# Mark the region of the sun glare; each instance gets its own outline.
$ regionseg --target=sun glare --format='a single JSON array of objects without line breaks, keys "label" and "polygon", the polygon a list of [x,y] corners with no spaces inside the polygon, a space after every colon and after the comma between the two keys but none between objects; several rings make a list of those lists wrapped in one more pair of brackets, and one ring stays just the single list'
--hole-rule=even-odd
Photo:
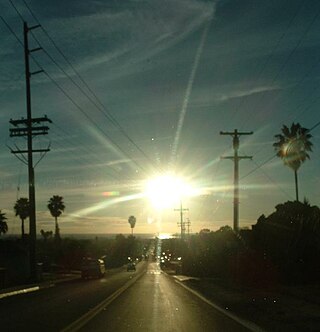
[{"label": "sun glare", "polygon": [[145,194],[149,199],[153,207],[159,210],[174,207],[175,205],[180,203],[180,201],[183,197],[190,196],[192,190],[191,186],[181,179],[174,176],[168,175],[163,175],[148,181],[146,187]]}]

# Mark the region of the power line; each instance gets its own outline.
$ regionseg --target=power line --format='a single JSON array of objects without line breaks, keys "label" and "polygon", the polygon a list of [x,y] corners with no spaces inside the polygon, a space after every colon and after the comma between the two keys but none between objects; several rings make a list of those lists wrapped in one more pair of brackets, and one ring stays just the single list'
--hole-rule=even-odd
[{"label": "power line", "polygon": [[14,9],[20,18],[23,23],[24,19],[22,15],[15,5],[12,1],[13,0],[7,0],[9,1],[11,5]]},{"label": "power line", "polygon": [[320,125],[320,121],[318,122],[309,129],[309,131],[311,131],[318,127]]},{"label": "power line", "polygon": [[[300,46],[302,42],[306,35],[312,27],[315,22],[318,18],[320,14],[320,8],[317,13],[316,13],[308,26],[307,26],[302,35],[295,46],[291,51],[282,66],[278,72],[274,77],[272,81],[272,84],[278,78],[290,60],[293,55]],[[274,155],[268,159],[263,163],[259,165],[254,169],[243,177],[240,179],[242,179],[248,176],[260,168],[273,159],[277,155]],[[315,66],[317,64],[320,62],[320,58],[302,78],[298,83],[298,87],[307,77],[308,79],[308,75],[312,70]],[[318,126],[320,125],[320,122],[315,125],[308,131],[310,131],[314,129]],[[258,102],[260,102],[264,99],[265,93],[263,93]],[[263,107],[263,109],[267,108],[270,104],[274,102],[274,100],[271,100],[267,106]],[[299,116],[309,108],[311,107],[310,105],[306,108],[305,108],[303,112],[299,114]],[[314,100],[312,104],[317,100],[319,99],[317,98],[318,99]],[[296,12],[295,17],[296,15],[299,12]],[[259,151],[263,150],[263,148]]]},{"label": "power line", "polygon": [[[245,175],[240,178],[240,180],[241,180],[247,177],[262,167],[268,163],[276,157],[278,156],[275,154],[273,155],[266,160],[261,164],[259,166],[257,163],[257,167],[252,170]],[[318,122],[313,126],[309,129],[309,132],[313,131],[316,128],[320,125],[320,121]]]},{"label": "power line", "polygon": [[264,166],[264,165],[268,163],[276,157],[277,156],[276,154],[272,156],[262,163],[263,164],[257,165],[257,167],[252,170],[245,175],[240,178],[240,180],[244,179],[253,173],[257,170]]},{"label": "power line", "polygon": [[[104,163],[104,161],[103,160],[98,158],[98,154],[91,149],[87,148],[83,146],[79,146],[73,143],[72,142],[68,137],[64,137],[53,130],[53,133],[58,137],[64,138],[63,139],[65,143],[66,139],[70,142],[72,143],[68,145],[75,148],[79,151],[80,151],[84,152],[82,154],[76,153],[73,151],[69,151],[68,154],[72,153],[71,154],[84,164],[88,164],[85,160],[92,161],[93,156],[99,163]],[[107,165],[106,165],[108,168],[114,172],[114,174],[108,173],[110,172],[103,172],[104,176],[106,174],[113,178],[115,178],[114,177],[121,181],[121,178],[119,174],[114,169]],[[64,130],[59,126],[55,123],[53,121],[53,125],[58,129],[66,135],[66,131]],[[55,144],[61,147],[62,148],[66,148],[65,146],[56,141]]]},{"label": "power line", "polygon": [[8,29],[16,39],[23,48],[23,43],[7,22],[1,15],[0,17],[1,19]]},{"label": "power line", "polygon": [[[0,17],[1,19],[8,29],[16,39],[23,48],[23,44],[22,42],[15,32],[13,30],[6,20],[1,16]],[[19,156],[15,155],[22,163],[26,163],[26,161],[22,160],[21,159]],[[87,155],[87,154],[89,150],[87,150],[85,155]],[[53,123],[56,127],[57,127],[57,124]],[[33,56],[32,59],[34,60]],[[61,127],[60,130],[62,130]],[[64,133],[66,133],[65,130]],[[39,63],[38,65],[40,66]],[[74,146],[76,146],[75,144]],[[16,148],[18,148],[17,146]],[[79,148],[78,146],[77,148]],[[92,152],[91,150],[90,152]]]},{"label": "power line", "polygon": [[[119,150],[122,154],[126,156],[126,154],[118,144],[103,130],[100,126],[96,124],[96,122],[92,120],[89,116],[77,102],[56,82],[49,73],[45,72],[44,71],[45,74],[58,89],[64,94],[66,98],[70,100],[70,101],[87,119],[90,122]],[[138,163],[138,162],[131,158],[130,158],[134,164],[136,164],[139,168],[145,172],[146,172],[145,168]]]},{"label": "power line", "polygon": [[[123,151],[121,147],[116,143],[114,141],[102,128],[93,121],[83,109],[82,107],[78,105],[70,95],[56,82],[48,72],[44,70],[37,60],[32,56],[33,61],[35,62],[44,73],[54,84],[72,103],[89,121],[90,122],[117,148],[123,155],[127,156],[127,153]],[[11,4],[19,16],[22,21],[24,21],[24,19],[20,12],[11,0],[8,0]],[[132,158],[129,155],[129,157],[132,161],[139,168],[143,171],[147,173],[145,168]],[[15,35],[18,40],[20,39]],[[36,21],[40,24],[38,20]],[[37,39],[35,40],[39,43]]]},{"label": "power line", "polygon": [[[271,85],[277,80],[291,59],[294,54],[301,45],[305,37],[312,27],[315,22],[318,18],[320,14],[320,7],[319,9],[313,17],[313,18],[304,30],[301,36],[296,44],[290,52],[282,65],[280,69],[273,78],[271,82]],[[268,107],[273,101],[272,99],[269,103],[269,104],[261,108],[261,109],[258,107],[262,102],[266,94],[267,93],[263,93],[259,99],[258,102],[258,106],[254,109],[260,109],[260,111],[255,113],[255,115],[262,112],[261,111],[262,110]]]},{"label": "power line", "polygon": [[[293,23],[305,2],[307,0],[302,0],[299,5],[293,16],[292,16],[285,29],[267,56],[267,57],[261,68],[256,76],[256,80],[260,80],[262,74],[265,70],[273,56],[276,50],[286,35],[288,31],[291,27]],[[245,98],[241,98],[241,99],[231,118],[234,118],[235,116],[243,105],[245,100]],[[287,10],[287,3],[291,1],[292,0],[288,0],[283,6],[282,9]],[[255,83],[254,81],[250,86],[250,90],[254,87]]]},{"label": "power line", "polygon": [[[254,170],[258,170],[259,169],[273,184],[277,186],[279,190],[281,190],[285,195],[286,196],[290,198],[291,200],[292,198],[292,196],[286,192],[283,188],[279,186],[279,184],[270,177],[261,167],[261,165],[260,165],[252,159],[250,160],[258,167]],[[245,177],[240,178],[242,179]]]},{"label": "power line", "polygon": [[[24,0],[23,1],[25,5],[36,22],[41,25],[42,30],[55,48],[66,62],[71,68],[76,75],[85,86],[92,95],[97,102],[97,103],[84,91],[78,83],[74,81],[70,75],[58,64],[48,52],[44,50],[47,55],[51,60],[79,89],[94,105],[112,124],[120,130],[120,131],[137,150],[149,161],[151,165],[155,166],[153,161],[150,158],[133,139],[128,135],[124,129],[112,114],[101,101],[93,90],[76,69],[58,46],[56,42],[52,38],[48,32],[42,25],[39,20],[30,7]],[[36,40],[40,44],[34,35],[33,35]],[[96,104],[98,103],[101,107]]]}]

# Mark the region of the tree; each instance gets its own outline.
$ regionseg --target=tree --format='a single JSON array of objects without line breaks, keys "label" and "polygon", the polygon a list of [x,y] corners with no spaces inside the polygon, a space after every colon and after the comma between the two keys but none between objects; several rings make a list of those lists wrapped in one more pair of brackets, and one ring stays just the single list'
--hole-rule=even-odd
[{"label": "tree", "polygon": [[136,222],[136,218],[134,216],[130,216],[128,219],[129,224],[130,224],[131,230],[131,234],[133,237],[133,229],[135,226]]},{"label": "tree", "polygon": [[5,213],[1,213],[1,209],[0,212],[0,236],[3,232],[4,235],[8,230],[7,221],[6,223],[7,217],[6,219]]},{"label": "tree", "polygon": [[19,198],[16,202],[14,206],[15,216],[19,216],[19,217],[21,220],[21,230],[22,238],[23,240],[25,235],[24,228],[24,223],[25,219],[29,217],[30,211],[30,206],[28,198]]},{"label": "tree", "polygon": [[310,141],[312,135],[310,134],[308,129],[304,128],[298,123],[292,123],[290,128],[284,125],[281,130],[282,133],[274,136],[278,140],[273,145],[277,153],[277,156],[281,158],[286,166],[290,167],[294,171],[295,181],[296,197],[296,201],[299,201],[298,186],[298,178],[297,173],[302,163],[306,161],[306,159],[310,159],[308,152],[312,152],[312,145],[313,145]]},{"label": "tree", "polygon": [[49,201],[47,206],[51,214],[55,219],[55,234],[54,236],[55,240],[60,240],[60,230],[58,224],[58,218],[62,213],[64,211],[65,207],[63,200],[63,197],[56,195],[52,196]]},{"label": "tree", "polygon": [[52,238],[53,232],[51,231],[44,231],[42,228],[40,232],[40,233],[42,236],[44,240],[44,242],[47,242],[48,239]]}]

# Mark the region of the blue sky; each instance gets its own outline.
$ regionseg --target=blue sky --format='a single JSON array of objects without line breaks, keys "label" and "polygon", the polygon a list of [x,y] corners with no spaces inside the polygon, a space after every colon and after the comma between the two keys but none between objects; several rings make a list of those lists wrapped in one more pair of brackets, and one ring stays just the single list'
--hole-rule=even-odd
[{"label": "blue sky", "polygon": [[[254,131],[253,136],[241,137],[240,154],[253,156],[253,161],[243,160],[240,164],[240,226],[251,226],[262,213],[271,214],[275,205],[295,198],[293,172],[275,158],[260,168],[255,169],[275,154],[272,145],[283,124],[289,125],[294,121],[309,129],[319,121],[319,89],[320,47],[318,33],[320,26],[320,3],[316,1],[286,0],[262,1],[139,0],[117,1],[43,1],[25,0],[35,17],[30,13],[23,0],[1,0],[1,16],[22,41],[22,22],[12,3],[30,26],[37,24],[36,17],[63,54],[90,87],[90,92],[40,28],[33,31],[34,37],[30,34],[30,48],[42,46],[44,50],[32,54],[38,64],[31,60],[32,71],[39,70],[39,65],[47,72],[32,77],[32,108],[34,117],[46,114],[53,122],[48,136],[34,139],[35,147],[45,147],[51,143],[51,150],[36,167],[37,229],[54,229],[53,219],[46,209],[46,202],[54,193],[63,196],[67,208],[61,219],[61,233],[129,233],[128,215],[137,216],[136,233],[178,232],[179,215],[171,209],[156,213],[142,196],[145,180],[154,176],[160,171],[172,171],[188,180],[194,187],[202,188],[201,196],[184,199],[184,205],[190,209],[187,215],[192,224],[191,229],[196,232],[203,228],[216,229],[224,224],[232,225],[233,163],[219,158],[233,153],[231,137],[219,135],[220,131]],[[2,19],[0,23],[1,50],[0,83],[0,185],[1,210],[7,213],[10,233],[19,233],[19,220],[14,216],[12,208],[17,197],[27,197],[27,167],[11,154],[7,146],[23,146],[25,140],[9,138],[9,120],[26,116],[23,49]],[[319,126],[312,131],[314,148],[310,159],[299,170],[300,198],[307,197],[312,204],[319,205]],[[121,129],[107,119],[106,110],[115,118]],[[104,194],[114,192],[114,196]]]}]

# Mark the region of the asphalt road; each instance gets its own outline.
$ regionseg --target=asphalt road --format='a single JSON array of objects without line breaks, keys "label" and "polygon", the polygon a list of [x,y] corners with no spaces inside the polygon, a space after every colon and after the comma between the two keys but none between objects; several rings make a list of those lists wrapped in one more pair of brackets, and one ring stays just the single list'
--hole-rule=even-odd
[{"label": "asphalt road", "polygon": [[173,278],[161,272],[157,264],[143,262],[138,264],[136,272],[128,272],[124,269],[107,274],[104,279],[83,281],[79,280],[66,283],[53,287],[27,294],[6,298],[0,300],[0,328],[1,332],[10,331],[65,331],[138,331],[155,332],[168,331],[190,332],[221,331],[225,332],[242,331],[249,331],[242,324],[226,315],[207,302],[183,287]]},{"label": "asphalt road", "polygon": [[225,332],[242,331],[249,331],[245,327],[217,310],[213,307],[183,287],[171,277],[161,272],[161,271],[156,263],[150,263],[146,273],[129,288],[109,305],[103,306],[89,318],[87,322],[79,331],[146,331],[155,332],[170,331],[189,332],[221,331]]},{"label": "asphalt road", "polygon": [[100,279],[81,280],[81,279],[59,284],[53,287],[44,289],[34,292],[0,299],[0,332],[12,331],[16,332],[23,331],[39,331],[43,332],[60,331],[83,315],[91,310],[99,303],[107,298],[124,285],[131,281],[140,274],[144,273],[147,266],[147,262],[142,262],[137,265],[137,272],[127,272],[125,267],[111,272],[107,272],[104,278]]}]

